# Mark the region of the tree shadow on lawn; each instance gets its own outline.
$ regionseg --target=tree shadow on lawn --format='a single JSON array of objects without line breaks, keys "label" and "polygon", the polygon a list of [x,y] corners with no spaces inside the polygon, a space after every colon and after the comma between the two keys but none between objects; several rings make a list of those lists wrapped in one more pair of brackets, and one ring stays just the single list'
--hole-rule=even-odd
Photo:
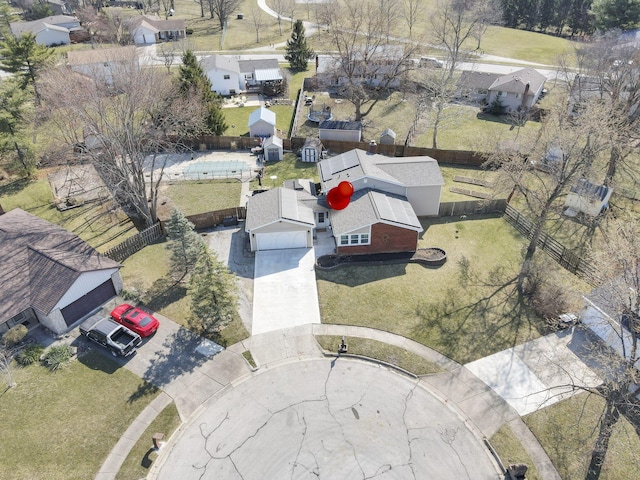
[{"label": "tree shadow on lawn", "polygon": [[540,334],[535,316],[517,293],[515,279],[507,279],[500,285],[464,286],[464,293],[458,288],[449,288],[443,297],[431,302],[419,302],[416,308],[416,314],[420,321],[414,328],[413,335],[419,339],[423,339],[425,344],[436,344],[443,354],[463,364],[517,345]]},{"label": "tree shadow on lawn", "polygon": [[491,214],[481,214],[456,216],[442,217],[424,217],[420,219],[421,224],[424,230],[419,234],[419,238],[423,239],[429,228],[432,226],[447,224],[454,224],[461,221],[467,222],[474,221],[501,218],[503,215],[499,213],[493,213]]},{"label": "tree shadow on lawn", "polygon": [[15,195],[25,189],[33,180],[28,178],[21,178],[0,186],[0,196],[10,196]]},{"label": "tree shadow on lawn", "polygon": [[376,265],[376,269],[369,266],[343,266],[335,270],[329,271],[316,270],[316,274],[319,279],[334,283],[336,283],[351,287],[361,286],[362,285],[396,277],[406,274],[407,263]]},{"label": "tree shadow on lawn", "polygon": [[156,280],[145,293],[144,298],[144,304],[152,310],[157,311],[161,310],[182,299],[187,295],[187,289],[185,285],[167,277],[163,277]]}]

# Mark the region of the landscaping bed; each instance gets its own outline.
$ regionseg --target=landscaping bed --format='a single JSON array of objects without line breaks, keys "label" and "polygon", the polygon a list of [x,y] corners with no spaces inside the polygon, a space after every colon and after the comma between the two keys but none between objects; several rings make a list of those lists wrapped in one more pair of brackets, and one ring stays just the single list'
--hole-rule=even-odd
[{"label": "landscaping bed", "polygon": [[352,266],[357,265],[368,266],[385,264],[412,263],[417,263],[429,267],[438,267],[442,265],[446,262],[446,252],[442,249],[434,247],[435,248],[422,248],[414,252],[383,253],[377,254],[351,255],[328,255],[322,256],[317,259],[316,267],[322,270],[332,270],[345,266]]}]

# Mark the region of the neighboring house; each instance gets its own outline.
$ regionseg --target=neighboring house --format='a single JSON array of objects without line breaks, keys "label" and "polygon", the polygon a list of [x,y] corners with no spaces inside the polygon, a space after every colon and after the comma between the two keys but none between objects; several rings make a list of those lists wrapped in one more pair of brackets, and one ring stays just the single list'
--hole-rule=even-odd
[{"label": "neighboring house", "polygon": [[396,137],[396,133],[392,130],[390,128],[386,128],[381,134],[379,143],[382,144],[388,144],[392,145],[395,144]]},{"label": "neighboring house", "polygon": [[19,323],[31,328],[41,324],[57,334],[64,333],[85,316],[115,296],[122,288],[122,280],[119,272],[120,264],[100,254],[76,235],[56,225],[19,209],[14,209],[0,216],[0,270],[2,277],[2,287],[0,291],[0,334]]},{"label": "neighboring house", "polygon": [[221,55],[213,55],[203,58],[200,63],[212,84],[212,89],[222,95],[234,95],[248,90],[255,87],[262,91],[267,86],[282,83],[283,78],[276,58],[239,60],[233,57]]},{"label": "neighboring house", "polygon": [[56,15],[29,22],[18,22],[10,23],[10,28],[13,35],[19,37],[28,32],[34,35],[37,43],[41,45],[50,46],[65,45],[71,42],[71,32],[82,30],[80,23],[75,17],[64,15]]},{"label": "neighboring house", "polygon": [[263,145],[264,157],[265,161],[278,161],[282,160],[283,156],[283,143],[282,139],[274,135],[267,138],[263,141],[262,147]]},{"label": "neighboring house", "polygon": [[319,124],[319,140],[332,140],[343,141],[360,142],[362,133],[362,123],[358,121],[347,121],[325,120]]},{"label": "neighboring house", "polygon": [[134,46],[124,46],[126,47],[104,48],[99,48],[88,50],[69,51],[67,54],[67,62],[71,69],[76,72],[91,78],[97,82],[102,82],[112,86],[115,77],[125,75],[133,69],[139,70],[139,60]]},{"label": "neighboring house", "polygon": [[577,184],[571,187],[565,201],[565,207],[572,210],[570,213],[584,213],[594,217],[600,214],[604,209],[608,208],[609,201],[612,195],[613,189],[604,185],[596,185],[591,183],[585,179],[580,179]]},{"label": "neighboring house", "polygon": [[307,192],[278,187],[249,198],[247,204],[247,214],[245,224],[245,230],[249,236],[251,251],[297,248],[307,248],[313,246],[313,231],[315,227],[314,211],[312,207],[298,201],[299,197],[308,199],[315,203],[315,197],[310,196]]},{"label": "neighboring house", "polygon": [[323,151],[323,146],[319,138],[307,138],[301,150],[301,162],[311,162],[315,163],[319,161],[322,157]]},{"label": "neighboring house", "polygon": [[245,81],[239,69],[238,62],[233,58],[221,55],[212,55],[204,58],[200,61],[200,65],[212,84],[212,90],[221,95],[234,95],[245,90]]},{"label": "neighboring house", "polygon": [[489,87],[486,101],[490,105],[494,100],[498,99],[506,112],[525,110],[531,109],[537,102],[543,91],[546,77],[534,69],[530,68],[525,68],[512,73],[498,77]]},{"label": "neighboring house", "polygon": [[399,66],[403,63],[404,49],[402,45],[377,45],[364,50],[355,49],[343,56],[329,55],[316,55],[316,77],[317,81],[327,86],[341,87],[346,85],[363,83],[371,87],[376,87],[384,85],[390,88],[397,88],[400,84]]},{"label": "neighboring house", "polygon": [[276,113],[264,107],[260,107],[250,114],[248,124],[250,132],[250,137],[269,137],[275,135],[276,131]]},{"label": "neighboring house", "polygon": [[186,37],[186,24],[184,20],[175,19],[167,20],[163,20],[156,16],[140,15],[131,18],[128,25],[130,34],[136,44],[154,44],[161,41],[177,41]]},{"label": "neighboring house", "polygon": [[479,103],[486,100],[488,95],[489,89],[500,76],[499,74],[485,72],[471,71],[463,71],[457,84],[457,88],[456,97],[470,100],[470,101]]}]

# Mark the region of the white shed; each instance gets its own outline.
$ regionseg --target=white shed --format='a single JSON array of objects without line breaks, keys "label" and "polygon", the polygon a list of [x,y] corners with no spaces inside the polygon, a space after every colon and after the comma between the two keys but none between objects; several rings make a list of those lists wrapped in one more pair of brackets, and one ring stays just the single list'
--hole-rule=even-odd
[{"label": "white shed", "polygon": [[602,185],[595,185],[584,179],[580,179],[577,184],[572,187],[566,198],[565,205],[569,211],[567,214],[577,212],[581,212],[590,215],[594,217],[600,214],[604,209],[608,208],[609,201],[611,197],[613,188]]},{"label": "white shed", "polygon": [[319,138],[308,138],[302,148],[301,153],[301,162],[307,162],[316,163],[320,161],[322,157],[323,146]]},{"label": "white shed", "polygon": [[388,128],[381,133],[379,143],[382,144],[388,144],[392,145],[395,144],[396,136],[396,134],[392,129]]},{"label": "white shed", "polygon": [[264,156],[265,161],[278,161],[282,160],[283,156],[283,143],[282,139],[274,135],[264,140],[263,144]]},{"label": "white shed", "polygon": [[319,136],[320,140],[331,140],[344,141],[361,142],[362,124],[358,121],[345,121],[325,120],[319,124]]},{"label": "white shed", "polygon": [[250,114],[248,124],[250,132],[250,137],[269,137],[275,135],[276,125],[276,113],[264,107],[261,107]]}]

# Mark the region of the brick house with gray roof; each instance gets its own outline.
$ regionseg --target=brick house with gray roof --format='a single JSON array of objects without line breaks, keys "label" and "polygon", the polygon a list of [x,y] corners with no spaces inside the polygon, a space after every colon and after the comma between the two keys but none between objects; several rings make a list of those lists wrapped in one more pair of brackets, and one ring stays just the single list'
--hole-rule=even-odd
[{"label": "brick house with gray roof", "polygon": [[100,254],[76,235],[54,224],[19,209],[14,209],[0,216],[0,280],[2,284],[0,291],[0,335],[19,323],[31,328],[41,324],[58,334],[68,331],[81,319],[112,298],[122,289],[122,280],[119,272],[120,264]]}]

